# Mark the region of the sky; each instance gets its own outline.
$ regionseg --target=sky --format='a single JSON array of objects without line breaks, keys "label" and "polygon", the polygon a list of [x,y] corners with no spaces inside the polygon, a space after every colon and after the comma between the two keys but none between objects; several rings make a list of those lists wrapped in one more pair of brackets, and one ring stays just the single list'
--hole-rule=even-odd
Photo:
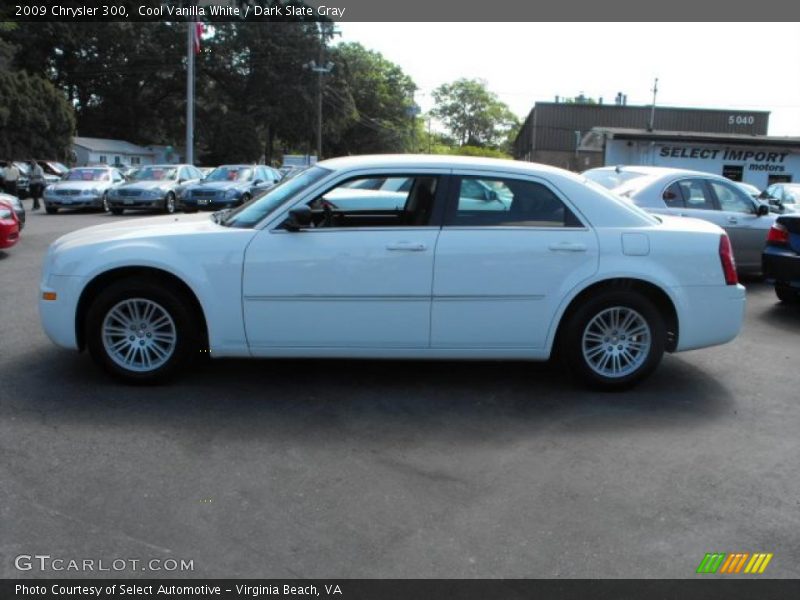
[{"label": "sky", "polygon": [[618,91],[628,95],[628,104],[651,104],[654,79],[659,78],[656,105],[770,111],[769,135],[800,136],[800,23],[370,23],[338,22],[342,42],[355,41],[382,54],[403,69],[420,87],[415,99],[424,111],[432,107],[431,90],[462,77],[483,79],[497,96],[523,120],[536,101],[553,101],[556,95],[569,97],[583,94],[612,104]]}]

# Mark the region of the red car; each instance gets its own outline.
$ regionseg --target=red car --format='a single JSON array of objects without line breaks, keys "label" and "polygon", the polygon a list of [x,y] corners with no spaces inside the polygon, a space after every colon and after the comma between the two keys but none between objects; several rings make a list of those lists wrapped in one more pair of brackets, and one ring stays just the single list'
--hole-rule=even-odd
[{"label": "red car", "polygon": [[16,244],[19,239],[20,224],[12,206],[8,203],[4,201],[0,201],[0,249],[9,248]]}]

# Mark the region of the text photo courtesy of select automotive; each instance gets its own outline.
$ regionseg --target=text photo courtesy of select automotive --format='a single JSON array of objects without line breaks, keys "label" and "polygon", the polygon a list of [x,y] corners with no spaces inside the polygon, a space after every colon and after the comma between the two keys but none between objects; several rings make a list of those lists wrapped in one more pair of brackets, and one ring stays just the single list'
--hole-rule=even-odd
[{"label": "text photo courtesy of select automotive", "polygon": [[[504,73],[511,51],[546,56],[549,41],[589,36],[584,24],[453,23],[453,32],[483,31],[491,66],[465,38],[421,22],[415,49],[395,23],[153,19],[148,22],[0,22],[0,577],[5,578],[648,578],[716,578],[740,568],[719,558],[740,553],[742,577],[796,578],[800,562],[798,469],[800,288],[800,86],[792,86],[781,99],[736,87],[697,93],[697,66],[654,48],[658,72],[610,68],[628,25],[609,23],[610,47],[520,76]],[[800,28],[780,25],[786,52],[800,51]],[[660,39],[668,25],[640,23],[637,40]],[[741,30],[733,25],[699,42],[709,48]],[[429,60],[443,46],[454,53],[453,64]],[[761,557],[746,573],[744,554]],[[124,565],[101,574],[97,564]]]}]

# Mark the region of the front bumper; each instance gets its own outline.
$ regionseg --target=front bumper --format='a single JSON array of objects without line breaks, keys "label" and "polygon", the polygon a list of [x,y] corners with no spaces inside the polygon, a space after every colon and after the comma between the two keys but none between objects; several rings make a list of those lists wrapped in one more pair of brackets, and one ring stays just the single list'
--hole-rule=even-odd
[{"label": "front bumper", "polygon": [[44,199],[45,206],[49,206],[61,208],[98,208],[103,206],[102,195],[93,195],[89,196],[83,195],[78,195],[74,196],[46,196]]},{"label": "front bumper", "polygon": [[[70,349],[78,349],[76,326],[77,307],[81,292],[84,287],[84,277],[49,275],[46,281],[41,281],[39,293],[39,310],[41,323],[46,334],[56,345]],[[56,294],[56,300],[44,300],[42,295],[47,292]]]},{"label": "front bumper", "polygon": [[677,308],[679,324],[677,352],[722,344],[730,341],[738,335],[743,324],[746,304],[746,291],[743,285],[738,284],[734,286],[697,286],[674,288],[674,294],[679,300]]},{"label": "front bumper", "polygon": [[800,287],[800,255],[791,249],[774,246],[766,246],[762,254],[762,270],[764,275],[768,280],[795,287]]},{"label": "front bumper", "polygon": [[182,199],[182,203],[185,209],[194,210],[216,210],[236,206],[241,202],[241,197],[227,198],[193,198],[190,197]]},{"label": "front bumper", "polygon": [[108,203],[109,207],[130,210],[149,210],[162,207],[165,201],[165,196],[155,197],[145,197],[140,196],[136,197],[117,197],[108,199]]}]

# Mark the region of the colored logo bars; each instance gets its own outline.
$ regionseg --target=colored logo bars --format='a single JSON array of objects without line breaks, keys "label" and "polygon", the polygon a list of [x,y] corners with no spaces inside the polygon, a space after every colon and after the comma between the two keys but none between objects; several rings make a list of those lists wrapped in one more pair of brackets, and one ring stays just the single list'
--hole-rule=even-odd
[{"label": "colored logo bars", "polygon": [[724,553],[707,553],[696,570],[698,574],[711,574],[715,573],[728,574],[737,574],[741,573],[750,574],[762,574],[773,557],[773,553],[732,553],[728,554]]}]

